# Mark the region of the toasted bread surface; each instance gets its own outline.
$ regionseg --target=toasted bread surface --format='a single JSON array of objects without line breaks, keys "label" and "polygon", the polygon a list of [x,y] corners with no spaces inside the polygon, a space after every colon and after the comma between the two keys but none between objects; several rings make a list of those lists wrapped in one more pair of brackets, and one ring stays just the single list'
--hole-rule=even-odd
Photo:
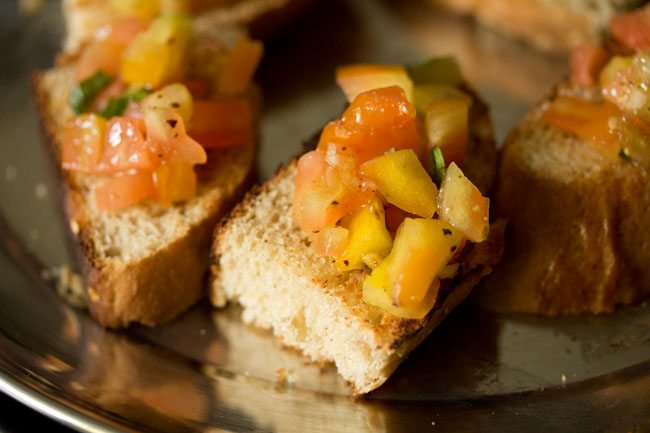
[{"label": "toasted bread surface", "polygon": [[610,18],[616,13],[631,9],[643,3],[643,0],[600,0],[596,1],[578,0],[565,1],[561,0],[431,0],[459,12],[472,15],[485,24],[509,35],[526,40],[542,50],[564,53],[584,41],[599,41],[602,33],[607,27]]},{"label": "toasted bread surface", "polygon": [[[65,195],[65,209],[72,229],[81,249],[84,265],[85,286],[89,308],[93,316],[103,325],[109,327],[123,327],[134,321],[150,326],[172,319],[204,295],[203,285],[212,230],[218,219],[242,194],[253,173],[255,144],[250,143],[240,147],[210,152],[208,166],[198,168],[199,184],[197,196],[188,202],[167,208],[153,203],[139,204],[117,212],[103,212],[98,209],[94,197],[94,189],[104,181],[92,176],[69,172],[61,172]],[[64,65],[37,75],[34,79],[35,95],[46,137],[58,166],[64,123],[72,114],[67,102],[67,96],[74,82],[72,66]]]},{"label": "toasted bread surface", "polygon": [[[460,274],[446,285],[435,307],[423,320],[410,320],[398,318],[364,302],[361,288],[368,271],[337,272],[330,259],[317,255],[310,246],[308,237],[294,220],[292,210],[294,179],[298,164],[294,161],[278,172],[274,178],[252,191],[216,229],[212,252],[210,299],[216,307],[224,306],[228,301],[242,304],[244,321],[263,328],[270,328],[286,345],[297,348],[315,362],[334,362],[341,375],[350,382],[356,394],[364,394],[383,384],[399,364],[468,294],[481,277],[488,274],[501,257],[503,242],[503,224],[493,225],[489,241],[465,249]],[[486,195],[491,190],[496,172],[497,156],[487,107],[476,97],[470,113],[470,141],[467,158],[462,168]]]},{"label": "toasted bread surface", "polygon": [[[563,84],[533,110],[508,137],[502,151],[499,179],[494,198],[494,213],[509,220],[504,259],[474,294],[481,305],[497,311],[535,313],[550,315],[612,312],[617,305],[632,303],[650,294],[650,274],[647,265],[650,261],[650,236],[646,228],[650,222],[650,181],[647,168],[624,160],[611,149],[581,140],[571,134],[550,127],[540,120],[541,112],[557,93],[574,92],[567,84]],[[595,97],[583,93],[581,97]]]}]

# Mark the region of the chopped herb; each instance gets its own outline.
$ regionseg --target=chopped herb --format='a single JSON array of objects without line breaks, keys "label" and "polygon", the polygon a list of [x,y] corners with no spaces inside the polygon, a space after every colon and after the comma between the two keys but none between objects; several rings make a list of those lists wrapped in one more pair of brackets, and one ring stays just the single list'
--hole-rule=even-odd
[{"label": "chopped herb", "polygon": [[102,71],[99,71],[88,78],[83,80],[73,88],[68,97],[68,102],[72,109],[77,114],[81,114],[90,106],[98,94],[110,84],[113,78],[108,74]]},{"label": "chopped herb", "polygon": [[436,83],[457,86],[461,85],[465,82],[456,59],[452,57],[440,57],[433,58],[421,64],[409,66],[407,70],[415,85],[424,84],[432,84]]},{"label": "chopped herb", "polygon": [[111,97],[106,105],[103,109],[98,112],[98,114],[107,119],[109,119],[115,116],[119,116],[123,114],[128,104],[128,100],[125,96],[121,96],[117,98]]},{"label": "chopped herb", "polygon": [[437,186],[440,187],[442,183],[445,176],[445,164],[444,157],[441,150],[438,146],[434,146],[431,150],[430,172],[432,179]]},{"label": "chopped herb", "polygon": [[125,95],[127,97],[131,100],[135,102],[139,102],[147,96],[152,93],[152,89],[148,86],[136,86],[138,87],[133,87],[128,90]]}]

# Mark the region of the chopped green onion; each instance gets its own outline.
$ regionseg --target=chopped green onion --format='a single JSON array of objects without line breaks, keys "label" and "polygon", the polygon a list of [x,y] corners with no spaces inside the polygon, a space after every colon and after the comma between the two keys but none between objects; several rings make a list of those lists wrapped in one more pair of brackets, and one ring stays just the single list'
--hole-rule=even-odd
[{"label": "chopped green onion", "polygon": [[110,84],[113,78],[108,74],[102,71],[98,71],[97,73],[82,81],[76,86],[72,90],[69,95],[68,101],[73,111],[77,114],[83,113],[92,103],[98,94]]},{"label": "chopped green onion", "polygon": [[437,186],[440,187],[445,176],[445,163],[443,154],[441,150],[438,146],[434,146],[431,150],[431,175],[432,179]]},{"label": "chopped green onion", "polygon": [[122,96],[115,98],[111,97],[106,105],[103,109],[98,112],[98,114],[107,119],[109,119],[115,116],[119,116],[123,114],[128,104],[129,100],[126,96]]},{"label": "chopped green onion", "polygon": [[152,93],[152,89],[148,86],[140,86],[136,87],[132,87],[126,92],[125,96],[132,101],[139,102],[147,96]]},{"label": "chopped green onion", "polygon": [[451,57],[440,57],[433,58],[421,64],[407,67],[408,72],[415,85],[424,84],[446,84],[454,86],[462,85],[464,81],[460,68],[455,58]]}]

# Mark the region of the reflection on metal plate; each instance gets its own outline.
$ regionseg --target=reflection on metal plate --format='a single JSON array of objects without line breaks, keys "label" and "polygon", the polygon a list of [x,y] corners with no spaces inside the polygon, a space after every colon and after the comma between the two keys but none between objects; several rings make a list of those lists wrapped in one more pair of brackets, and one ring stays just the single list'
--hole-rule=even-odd
[{"label": "reflection on metal plate", "polygon": [[[153,329],[136,327],[124,333],[103,331],[83,312],[59,301],[51,284],[41,278],[43,268],[71,263],[65,248],[65,227],[57,209],[54,176],[39,143],[36,116],[30,100],[29,72],[50,65],[62,35],[57,3],[45,2],[38,14],[20,15],[15,2],[1,2],[0,7],[0,38],[5,46],[0,62],[0,211],[0,239],[4,247],[0,256],[0,389],[33,407],[83,431],[370,431],[409,432],[642,431],[650,428],[650,313],[643,305],[623,309],[611,316],[552,319],[518,316],[498,316],[475,310],[468,304],[459,309],[407,360],[384,386],[364,399],[352,400],[349,390],[331,366],[311,365],[294,351],[284,349],[270,334],[242,324],[236,307],[215,313],[204,302],[173,323]],[[340,111],[345,99],[332,82],[336,64],[350,62],[410,62],[441,54],[456,54],[467,75],[491,105],[500,140],[534,102],[564,74],[564,60],[544,56],[415,1],[321,1],[314,10],[269,44],[259,78],[265,93],[261,171],[264,178],[298,151],[302,142]]]}]

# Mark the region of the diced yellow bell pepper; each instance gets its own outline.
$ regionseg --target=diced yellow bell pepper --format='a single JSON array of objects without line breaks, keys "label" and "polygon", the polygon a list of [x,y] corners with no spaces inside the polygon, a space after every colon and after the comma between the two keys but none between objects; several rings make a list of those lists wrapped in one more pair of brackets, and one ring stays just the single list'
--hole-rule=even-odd
[{"label": "diced yellow bell pepper", "polygon": [[340,225],[348,230],[347,244],[343,253],[334,261],[338,271],[345,271],[355,269],[363,269],[365,264],[372,264],[380,261],[390,253],[392,245],[392,239],[386,227],[384,209],[379,200],[374,199],[347,218],[342,221]]},{"label": "diced yellow bell pepper", "polygon": [[474,242],[482,242],[487,238],[489,230],[489,199],[483,196],[479,190],[462,172],[456,164],[452,163],[447,169],[440,191],[438,206],[438,213],[441,219],[447,222],[470,240]]},{"label": "diced yellow bell pepper", "polygon": [[153,21],[148,30],[137,35],[122,54],[121,65],[121,73],[123,80],[128,83],[147,84],[155,87],[165,82],[182,79],[184,73],[189,42],[192,35],[192,24],[190,19],[184,16],[176,14],[170,14],[159,17]]},{"label": "diced yellow bell pepper", "polygon": [[425,120],[425,126],[430,147],[437,146],[441,149],[446,163],[453,162],[460,163],[465,159],[468,143],[468,116],[470,104],[467,99],[461,98],[454,98],[450,99],[437,99],[432,101],[426,109]]},{"label": "diced yellow bell pepper", "polygon": [[159,0],[111,0],[111,6],[117,13],[121,15],[140,18],[144,21],[148,21],[154,18],[160,11],[160,4]]},{"label": "diced yellow bell pepper", "polygon": [[161,109],[172,109],[182,117],[186,125],[190,123],[193,113],[193,98],[186,86],[180,83],[176,83],[164,87],[148,96],[142,100],[141,104],[142,110]]},{"label": "diced yellow bell pepper", "polygon": [[445,84],[422,84],[414,86],[414,98],[413,102],[419,113],[425,114],[428,107],[434,100],[459,99],[467,100],[468,105],[471,105],[472,101],[471,96],[456,87]]},{"label": "diced yellow bell pepper", "polygon": [[235,95],[244,92],[248,87],[255,71],[263,55],[263,45],[258,41],[253,41],[245,37],[238,40],[226,61],[217,79],[217,88],[220,93],[228,95]]},{"label": "diced yellow bell pepper", "polygon": [[406,70],[403,66],[391,65],[351,65],[337,68],[336,75],[336,82],[346,95],[349,102],[352,102],[359,94],[373,89],[382,88],[393,86],[398,86],[402,88],[407,99],[412,102],[413,100],[413,83]]},{"label": "diced yellow bell pepper", "polygon": [[463,241],[462,235],[442,220],[406,218],[398,230],[391,253],[365,280],[363,286],[363,296],[365,301],[400,317],[418,319],[423,318],[430,310],[436,301],[439,284],[438,278]]},{"label": "diced yellow bell pepper", "polygon": [[437,205],[438,189],[412,149],[407,149],[386,154],[368,161],[361,166],[362,175],[374,183],[379,191],[386,199],[390,203],[409,213],[430,219],[435,213]]},{"label": "diced yellow bell pepper", "polygon": [[154,171],[154,184],[156,188],[158,202],[166,206],[170,206],[177,202],[186,201],[191,199],[196,195],[197,177],[192,164],[182,161],[168,161],[164,164],[162,164]]}]

